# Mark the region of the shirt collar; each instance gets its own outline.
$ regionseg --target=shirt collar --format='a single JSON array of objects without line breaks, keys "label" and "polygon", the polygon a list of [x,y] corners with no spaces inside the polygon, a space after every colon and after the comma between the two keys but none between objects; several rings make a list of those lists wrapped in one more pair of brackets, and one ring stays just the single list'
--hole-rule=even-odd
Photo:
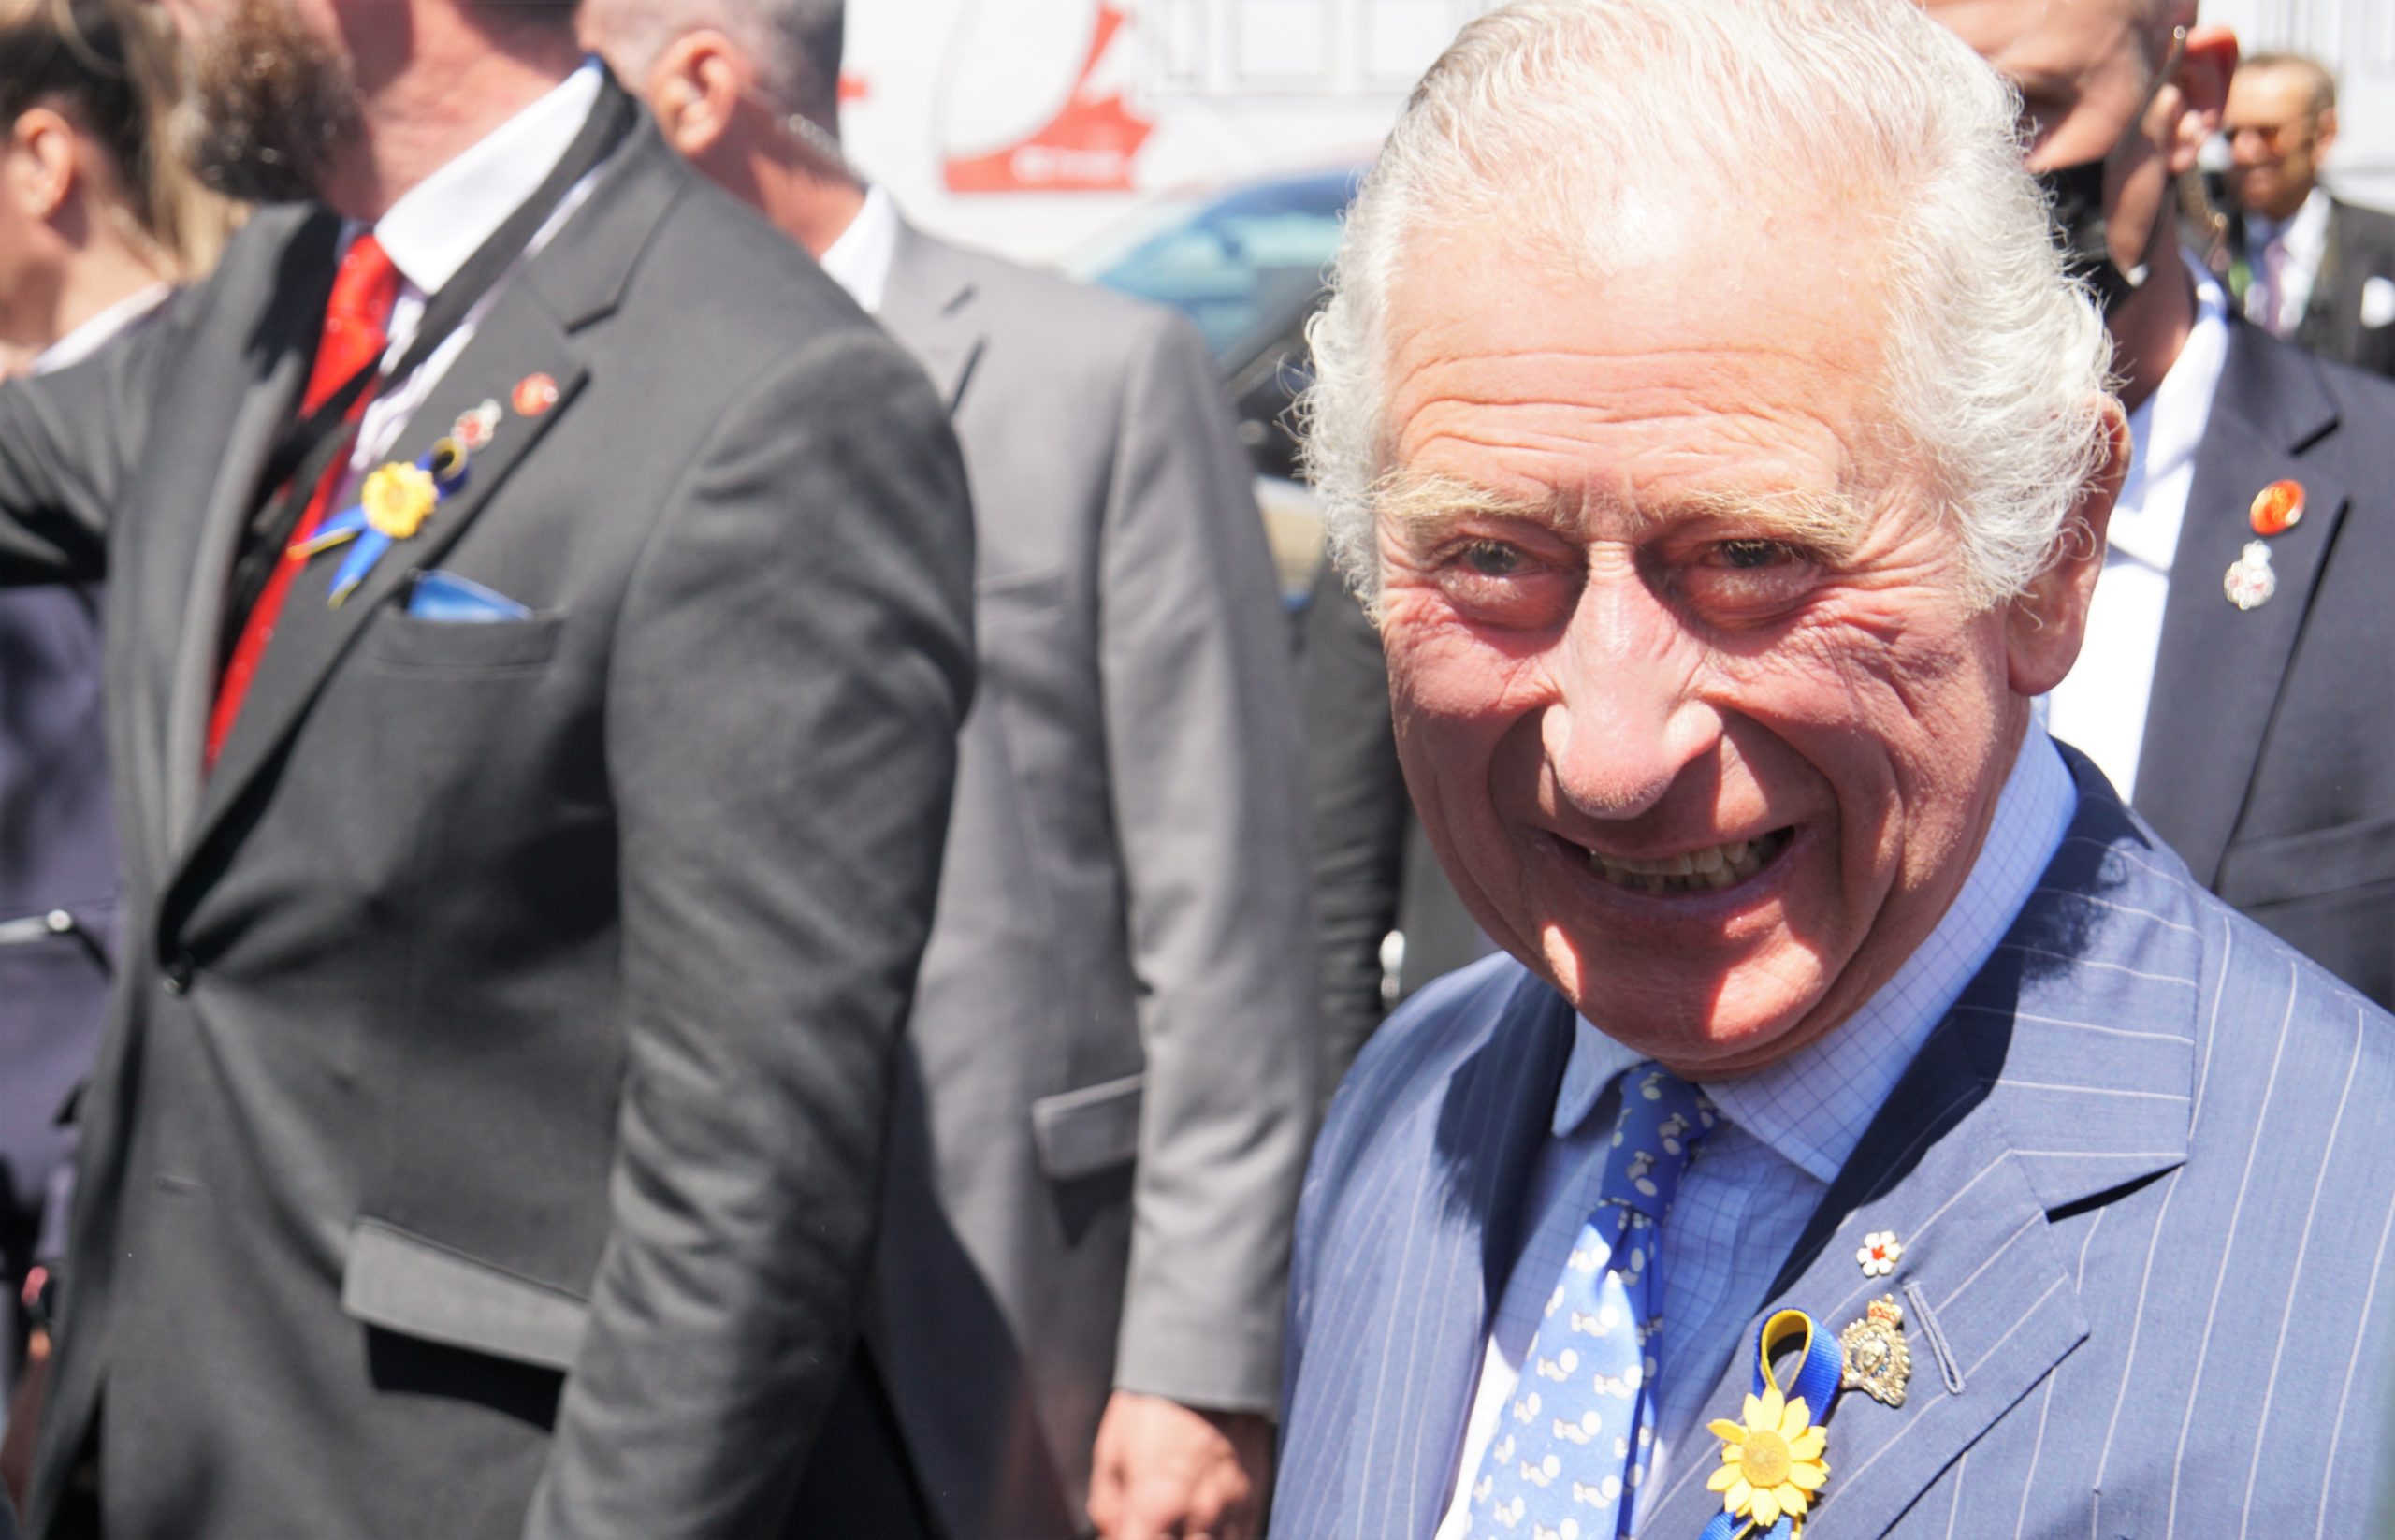
[{"label": "shirt collar", "polygon": [[878,184],[868,187],[861,210],[820,257],[820,266],[869,314],[877,314],[882,303],[898,242],[900,222],[894,200]]},{"label": "shirt collar", "polygon": [[92,316],[40,352],[29,367],[34,374],[46,373],[79,363],[152,312],[170,295],[171,285],[162,282],[148,286],[114,303]]},{"label": "shirt collar", "polygon": [[[2063,840],[2077,806],[2077,787],[2043,727],[2032,721],[2007,777],[1982,846],[1959,893],[1929,937],[1858,1012],[1823,1039],[1753,1075],[1703,1087],[1723,1115],[1825,1185],[1833,1181],[1915,1054],[1996,949]],[[1581,1018],[1558,1097],[1551,1128],[1558,1138],[1571,1134],[1588,1119],[1608,1084],[1641,1057]]]},{"label": "shirt collar", "polygon": [[400,196],[373,226],[375,236],[399,274],[422,295],[437,294],[513,212],[536,191],[562,159],[598,102],[602,80],[598,61],[589,58],[565,80]]},{"label": "shirt collar", "polygon": [[2228,297],[2211,272],[2182,254],[2196,288],[2197,314],[2186,341],[2154,393],[2130,414],[2131,460],[2108,529],[2108,549],[2168,574],[2171,569],[2184,516],[2184,499],[2155,499],[2152,489],[2191,463],[2208,427],[2209,414],[2228,352]]},{"label": "shirt collar", "polygon": [[2297,210],[2282,221],[2255,216],[2249,219],[2246,247],[2259,261],[2259,254],[2274,240],[2281,242],[2289,260],[2302,267],[2314,263],[2326,246],[2332,200],[2325,188],[2315,185]]}]

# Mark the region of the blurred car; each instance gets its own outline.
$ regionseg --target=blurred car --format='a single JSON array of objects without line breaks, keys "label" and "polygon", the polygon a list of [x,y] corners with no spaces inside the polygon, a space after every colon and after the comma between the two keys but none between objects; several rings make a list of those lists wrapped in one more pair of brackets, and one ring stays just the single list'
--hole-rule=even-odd
[{"label": "blurred car", "polygon": [[1352,164],[1161,197],[1067,262],[1076,277],[1179,310],[1193,322],[1213,353],[1237,412],[1240,436],[1256,470],[1258,497],[1285,599],[1294,610],[1303,604],[1323,558],[1323,531],[1318,507],[1299,476],[1299,449],[1289,408],[1312,379],[1303,327],[1325,300],[1325,276],[1366,165]]}]

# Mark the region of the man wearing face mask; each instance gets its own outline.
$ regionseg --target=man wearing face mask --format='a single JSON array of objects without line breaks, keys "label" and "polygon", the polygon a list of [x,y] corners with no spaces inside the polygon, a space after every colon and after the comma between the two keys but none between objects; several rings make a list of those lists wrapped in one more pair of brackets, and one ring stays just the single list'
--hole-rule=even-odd
[{"label": "man wearing face mask", "polygon": [[2395,622],[2377,594],[2395,555],[2395,389],[2312,357],[2235,315],[2219,285],[2176,249],[2173,187],[2219,123],[2239,50],[2226,29],[2197,27],[2197,0],[1932,0],[1928,7],[2021,90],[2030,168],[2049,191],[2059,233],[2103,306],[2134,444],[2079,663],[2048,698],[2052,732],[2089,754],[2208,887],[2384,1005],[2395,998],[2395,708],[2383,684]]}]

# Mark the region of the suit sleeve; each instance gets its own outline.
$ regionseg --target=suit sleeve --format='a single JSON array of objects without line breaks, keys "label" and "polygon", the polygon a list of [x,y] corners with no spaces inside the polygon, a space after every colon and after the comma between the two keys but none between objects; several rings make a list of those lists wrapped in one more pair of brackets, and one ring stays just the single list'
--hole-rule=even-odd
[{"label": "suit sleeve", "polygon": [[1320,1051],[1312,966],[1301,790],[1288,636],[1252,489],[1210,356],[1184,322],[1158,315],[1138,354],[1126,385],[1100,560],[1100,667],[1114,818],[1130,894],[1127,922],[1146,1063],[1129,1267],[1117,1356],[1117,1386],[1213,1410],[1273,1410],[1291,1221],[1311,1129]]},{"label": "suit sleeve", "polygon": [[1396,749],[1386,663],[1378,632],[1333,568],[1326,565],[1308,608],[1304,674],[1307,763],[1325,1050],[1324,1094],[1333,1089],[1383,1019],[1381,944],[1399,921],[1409,805]]},{"label": "suit sleeve", "polygon": [[161,355],[180,329],[169,316],[142,328],[74,366],[50,374],[0,384],[0,586],[96,581],[105,575],[108,518],[123,489],[148,428],[152,384],[161,376]]},{"label": "suit sleeve", "polygon": [[924,380],[878,333],[843,329],[751,385],[700,454],[633,576],[620,618],[605,705],[607,757],[621,834],[623,989],[631,1044],[612,1187],[613,1230],[527,1533],[540,1540],[747,1540],[777,1533],[811,1441],[849,1360],[877,1214],[895,1054],[930,918],[970,676],[971,527],[963,471],[944,414]]}]

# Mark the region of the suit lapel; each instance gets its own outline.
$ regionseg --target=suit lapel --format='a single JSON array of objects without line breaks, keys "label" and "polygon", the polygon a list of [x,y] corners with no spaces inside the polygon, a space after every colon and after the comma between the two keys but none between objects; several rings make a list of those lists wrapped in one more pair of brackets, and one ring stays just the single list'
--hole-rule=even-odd
[{"label": "suit lapel", "polygon": [[1382,1297],[1401,1301],[1391,1331],[1419,1345],[1404,1384],[1381,1387],[1382,1410],[1396,1420],[1395,1458],[1385,1471],[1367,1473],[1367,1488],[1386,1484],[1407,1525],[1388,1532],[1429,1535],[1449,1499],[1453,1462],[1471,1410],[1490,1315],[1513,1265],[1531,1167],[1547,1133],[1570,1039],[1572,1013],[1560,995],[1526,975],[1487,1043],[1458,1069],[1436,1111],[1436,1130],[1428,1144],[1432,1164],[1416,1191],[1439,1194],[1423,1252]]},{"label": "suit lapel", "polygon": [[252,784],[270,763],[359,633],[414,572],[436,563],[485,510],[519,462],[567,411],[592,371],[573,333],[612,310],[647,240],[682,187],[675,162],[645,118],[585,205],[549,244],[499,288],[472,337],[405,425],[385,458],[413,462],[449,430],[457,416],[488,398],[507,402],[515,383],[537,372],[551,375],[560,395],[550,411],[529,416],[509,407],[491,443],[472,457],[465,484],[441,504],[420,536],[388,550],[368,579],[336,610],[326,597],[343,548],[320,554],[300,572],[216,767],[201,790],[179,864],[182,875]]},{"label": "suit lapel", "polygon": [[2322,254],[2303,313],[2299,319],[2293,339],[2307,351],[2330,357],[2349,357],[2359,309],[2346,286],[2345,271],[2368,271],[2355,248],[2359,233],[2343,203],[2331,198]]},{"label": "suit lapel", "polygon": [[202,839],[276,751],[356,637],[412,573],[437,562],[488,504],[493,491],[570,403],[588,369],[560,328],[526,288],[512,284],[412,417],[384,458],[412,464],[443,436],[457,416],[486,398],[505,399],[515,381],[542,371],[554,377],[561,396],[555,409],[533,418],[510,411],[488,444],[472,457],[465,483],[441,503],[418,538],[394,545],[338,609],[327,602],[331,577],[347,553],[346,545],[318,554],[298,573],[240,713],[200,799],[195,832]]},{"label": "suit lapel", "polygon": [[[1325,1273],[1370,1268],[1368,1282],[1345,1278],[1311,1311],[1303,1300],[1305,1361],[1283,1460],[1284,1521],[1292,1533],[1428,1536],[1447,1502],[1453,1466],[1471,1408],[1490,1311],[1512,1264],[1531,1167],[1547,1131],[1570,1039],[1571,1010],[1552,990],[1522,972],[1473,1041],[1445,1050],[1456,1055],[1436,1094],[1392,1112],[1388,1136],[1358,1140],[1362,1155],[1345,1172],[1355,1196],[1339,1206],[1340,1222],[1320,1242],[1315,1266]],[[1375,1159],[1384,1152],[1404,1152],[1401,1164]]]},{"label": "suit lapel", "polygon": [[311,219],[287,246],[283,267],[294,282],[277,285],[280,300],[264,319],[254,348],[266,370],[255,387],[243,394],[225,437],[226,447],[202,514],[173,661],[167,719],[166,827],[168,850],[181,850],[198,810],[207,725],[219,680],[219,651],[231,569],[242,528],[260,500],[260,481],[277,439],[297,414],[333,272],[332,253],[341,226],[339,217],[326,210]]},{"label": "suit lapel", "polygon": [[[1776,1294],[1771,1309],[1804,1308],[1822,1331],[1835,1336],[1880,1295],[1894,1295],[1904,1308],[1913,1369],[1903,1407],[1890,1409],[1858,1391],[1840,1396],[1829,1424],[1830,1485],[1808,1532],[1827,1536],[1878,1536],[1948,1464],[2087,1335],[2068,1271],[2049,1235],[2043,1209],[2000,1132],[1978,1114],[1985,1095],[1953,1035],[1944,1033],[1926,1047],[1887,1104],[1905,1115],[1875,1126],[1822,1213],[1835,1216],[1807,1262]],[[1699,1533],[1721,1502],[1706,1486],[1717,1446],[1702,1421],[1737,1416],[1753,1373],[1742,1348],[1710,1396],[1699,1426],[1675,1454],[1665,1499],[1639,1526],[1640,1534],[1682,1536]],[[1904,1242],[1903,1266],[1891,1277],[1865,1279],[1855,1259],[1862,1235],[1891,1230]],[[1919,1299],[1929,1300],[1940,1336],[1933,1337]],[[1856,1185],[1880,1189],[1854,1201]]]},{"label": "suit lapel", "polygon": [[[2088,1336],[2071,1264],[2054,1240],[2048,1216],[2169,1170],[2185,1159],[2192,1082],[2195,981],[2202,964],[2186,888],[2154,875],[2162,862],[2083,761],[2075,763],[2083,800],[2068,838],[1999,949],[1917,1057],[1817,1211],[1755,1321],[1780,1308],[1806,1309],[1822,1330],[1836,1334],[1883,1293],[1902,1305],[1913,1368],[1902,1407],[1887,1407],[1858,1389],[1840,1396],[1828,1425],[1830,1480],[1807,1530],[1829,1540],[1882,1535],[1931,1483]],[[1662,1497],[1641,1516],[1641,1535],[1695,1535],[1720,1505],[1705,1482],[1716,1465],[1714,1443],[1701,1426],[1675,1454]],[[1892,1230],[1904,1248],[1894,1274],[1866,1279],[1855,1257],[1864,1235]],[[1715,1386],[1703,1418],[1735,1417],[1752,1372],[1741,1359]]]},{"label": "suit lapel", "polygon": [[922,365],[951,414],[956,410],[986,339],[971,310],[977,290],[969,275],[957,269],[949,249],[902,222],[878,318]]},{"label": "suit lapel", "polygon": [[[2199,882],[2210,886],[2235,827],[2315,582],[2348,502],[2348,490],[2301,452],[2336,424],[2335,411],[2303,356],[2232,320],[2228,354],[2196,464],[2181,538],[2173,563],[2134,798],[2138,807],[2185,860]],[[2305,488],[2305,515],[2297,528],[2267,541],[2277,587],[2272,599],[2242,612],[2222,593],[2223,575],[2254,536],[2247,519],[2254,494],[2281,478],[2297,480]]]}]

